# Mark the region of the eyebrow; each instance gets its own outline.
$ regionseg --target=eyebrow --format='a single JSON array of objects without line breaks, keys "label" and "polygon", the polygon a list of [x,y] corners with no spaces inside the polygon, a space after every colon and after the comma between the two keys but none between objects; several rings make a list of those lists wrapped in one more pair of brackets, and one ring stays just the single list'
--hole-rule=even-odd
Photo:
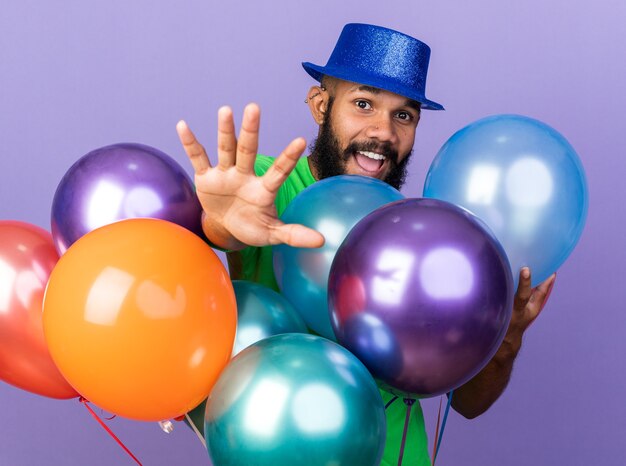
[{"label": "eyebrow", "polygon": [[[381,93],[382,89],[371,86],[365,85],[361,85],[355,90],[367,92],[377,95]],[[407,98],[404,104],[406,106],[413,109],[419,113],[421,113],[421,104],[415,100]]]}]

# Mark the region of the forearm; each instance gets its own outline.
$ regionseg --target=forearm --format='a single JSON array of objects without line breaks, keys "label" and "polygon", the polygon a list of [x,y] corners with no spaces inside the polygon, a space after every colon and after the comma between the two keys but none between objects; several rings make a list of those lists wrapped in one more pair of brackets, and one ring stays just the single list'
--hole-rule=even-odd
[{"label": "forearm", "polygon": [[466,383],[454,391],[451,404],[454,409],[466,418],[471,419],[483,414],[501,395],[509,382],[512,371],[514,361],[521,347],[522,335],[517,332],[508,332],[497,352],[487,365],[474,377]]}]

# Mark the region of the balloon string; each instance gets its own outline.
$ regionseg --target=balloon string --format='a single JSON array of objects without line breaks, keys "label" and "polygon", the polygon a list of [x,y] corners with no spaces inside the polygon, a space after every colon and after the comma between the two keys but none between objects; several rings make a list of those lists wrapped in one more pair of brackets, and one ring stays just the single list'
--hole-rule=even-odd
[{"label": "balloon string", "polygon": [[132,457],[135,462],[141,466],[143,465],[121,441],[103,421],[99,417],[88,404],[88,400],[81,396],[79,400],[87,409],[96,420],[107,432],[125,451],[128,455]]},{"label": "balloon string", "polygon": [[416,399],[412,399],[404,398],[404,402],[407,406],[407,411],[406,415],[405,420],[399,455],[398,462],[398,466],[401,466],[404,453],[407,432],[408,430],[410,415],[411,409]]},{"label": "balloon string", "polygon": [[185,416],[192,429],[195,433],[205,448],[206,448],[206,442],[204,436],[202,435],[201,434],[188,414],[186,412]]},{"label": "balloon string", "polygon": [[441,445],[444,432],[446,423],[448,416],[453,396],[454,390],[451,390],[448,394],[448,399],[440,431],[439,432],[439,439],[433,460],[433,466],[434,466],[435,462],[437,456]]},{"label": "balloon string", "polygon": [[440,401],[439,406],[436,426],[434,439],[432,456],[433,460],[433,466],[436,458],[436,454],[438,447],[439,432],[440,426],[441,415],[442,401],[442,397],[440,397]]},{"label": "balloon string", "polygon": [[394,396],[390,401],[388,401],[384,408],[385,410],[394,402],[398,399],[398,396]]}]

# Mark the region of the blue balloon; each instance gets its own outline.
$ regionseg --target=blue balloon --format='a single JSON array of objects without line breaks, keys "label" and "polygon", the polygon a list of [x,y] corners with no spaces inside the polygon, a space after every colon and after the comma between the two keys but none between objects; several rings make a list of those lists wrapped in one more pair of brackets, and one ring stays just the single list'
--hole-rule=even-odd
[{"label": "blue balloon", "polygon": [[327,287],[331,264],[339,247],[351,229],[364,217],[381,206],[405,198],[398,190],[377,179],[353,175],[342,175],[324,179],[303,190],[288,206],[280,218],[286,223],[298,223],[312,228],[323,234],[326,241],[323,247],[317,249],[297,248],[286,245],[278,245],[273,248],[274,269],[277,281],[282,293],[295,307],[310,329],[322,336],[335,340],[329,317]]},{"label": "blue balloon", "polygon": [[348,351],[336,343],[317,336],[293,333],[274,336],[251,345],[234,358],[221,375],[208,398],[204,423],[205,438],[211,460],[216,466],[225,465],[289,466],[300,465],[374,466],[380,463],[385,443],[386,423],[383,401],[375,382],[363,364]]},{"label": "blue balloon", "polygon": [[503,246],[508,256],[515,280],[519,279],[519,269],[525,265],[531,268],[533,287],[545,280],[562,265],[577,244],[584,227],[588,206],[588,189],[583,166],[574,149],[562,135],[543,122],[520,115],[497,115],[479,120],[458,131],[441,147],[430,168],[424,185],[424,196],[448,201],[468,209],[483,220],[491,229]]},{"label": "blue balloon", "polygon": [[284,333],[308,333],[306,325],[300,316],[289,302],[279,293],[262,285],[247,281],[233,280],[232,284],[234,289],[237,303],[237,331],[232,355],[234,356],[250,345],[268,337]]}]

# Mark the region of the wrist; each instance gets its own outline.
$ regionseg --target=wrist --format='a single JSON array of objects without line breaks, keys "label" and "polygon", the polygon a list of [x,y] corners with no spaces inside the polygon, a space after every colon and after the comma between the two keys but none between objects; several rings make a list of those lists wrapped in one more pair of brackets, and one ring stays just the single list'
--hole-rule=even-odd
[{"label": "wrist", "polygon": [[220,249],[232,251],[242,250],[246,245],[238,240],[218,221],[206,215],[204,210],[201,217],[201,225],[204,234],[211,244]]},{"label": "wrist", "polygon": [[493,359],[498,363],[502,365],[506,365],[511,364],[517,356],[521,348],[522,342],[522,334],[518,332],[509,331],[505,336],[500,346]]}]

